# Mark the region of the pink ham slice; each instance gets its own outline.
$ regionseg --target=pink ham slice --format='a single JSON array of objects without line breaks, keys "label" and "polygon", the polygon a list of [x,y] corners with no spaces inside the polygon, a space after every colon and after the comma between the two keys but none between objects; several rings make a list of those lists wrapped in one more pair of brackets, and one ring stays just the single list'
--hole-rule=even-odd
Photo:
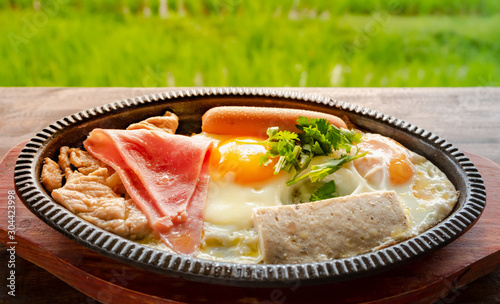
[{"label": "pink ham slice", "polygon": [[180,135],[171,134],[161,131],[140,129],[136,130],[114,130],[94,129],[84,143],[86,150],[98,159],[112,167],[119,175],[123,182],[128,193],[147,217],[152,227],[169,247],[178,252],[192,255],[200,243],[203,225],[203,215],[208,187],[208,159],[211,146],[211,142],[207,140]]}]

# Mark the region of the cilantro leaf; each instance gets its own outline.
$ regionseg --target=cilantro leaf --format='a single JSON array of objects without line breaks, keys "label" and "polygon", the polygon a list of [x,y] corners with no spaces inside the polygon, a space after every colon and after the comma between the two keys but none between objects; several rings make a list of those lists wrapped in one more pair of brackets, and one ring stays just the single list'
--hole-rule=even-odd
[{"label": "cilantro leaf", "polygon": [[356,154],[355,156],[347,155],[343,155],[339,158],[330,160],[322,164],[316,165],[311,166],[311,170],[307,173],[300,176],[294,176],[294,178],[286,183],[289,186],[308,178],[313,182],[317,182],[320,181],[327,176],[334,173],[340,169],[341,169],[343,165],[353,160],[364,156],[367,152],[360,154]]},{"label": "cilantro leaf", "polygon": [[310,201],[318,201],[335,197],[334,194],[336,190],[336,188],[334,180],[332,180],[324,184],[311,195]]},{"label": "cilantro leaf", "polygon": [[[287,185],[292,185],[305,179],[310,179],[311,183],[319,182],[324,178],[340,169],[345,164],[357,158],[364,156],[366,152],[360,155],[358,150],[353,157],[351,151],[354,146],[361,141],[361,134],[355,130],[341,129],[331,124],[325,119],[319,119],[303,117],[298,117],[296,127],[302,132],[297,134],[293,132],[280,130],[276,127],[269,128],[267,131],[268,138],[264,143],[269,147],[265,155],[261,157],[259,161],[260,165],[270,165],[272,158],[280,157],[274,167],[274,173],[277,174],[281,171],[285,171],[290,172],[295,169],[295,175],[287,183]],[[313,157],[316,156],[330,156],[336,151],[336,155],[341,155],[323,164],[312,166],[310,171],[304,174],[301,173],[308,168]]]}]

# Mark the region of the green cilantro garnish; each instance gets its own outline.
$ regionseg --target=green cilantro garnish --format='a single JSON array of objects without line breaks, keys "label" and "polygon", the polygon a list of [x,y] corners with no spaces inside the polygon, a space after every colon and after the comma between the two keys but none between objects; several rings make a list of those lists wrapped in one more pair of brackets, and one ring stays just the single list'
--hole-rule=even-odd
[{"label": "green cilantro garnish", "polygon": [[307,173],[300,176],[296,176],[291,180],[287,182],[287,185],[292,185],[302,180],[309,178],[313,182],[318,182],[327,176],[334,173],[340,169],[341,169],[343,165],[353,160],[365,155],[366,153],[361,154],[357,154],[354,156],[347,155],[343,155],[339,158],[330,160],[324,163],[319,165],[315,165],[311,166],[311,170]]},{"label": "green cilantro garnish", "polygon": [[335,182],[333,180],[324,184],[311,195],[310,201],[317,201],[327,199],[333,197],[336,190]]},{"label": "green cilantro garnish", "polygon": [[[265,142],[269,147],[265,155],[260,158],[260,165],[268,165],[274,157],[280,157],[274,168],[276,174],[282,171],[291,172],[294,168],[295,174],[291,180],[287,181],[287,185],[292,185],[304,179],[310,179],[311,182],[319,182],[327,176],[337,171],[345,164],[366,154],[367,152],[360,154],[358,149],[353,157],[351,154],[351,148],[361,141],[361,134],[353,130],[341,129],[331,124],[325,119],[319,119],[300,117],[297,121],[297,127],[302,133],[296,133],[288,131],[281,131],[276,127],[269,128],[267,131],[268,138]],[[308,168],[311,161],[314,156],[329,156],[336,151],[341,151],[341,156],[319,165],[313,165],[308,173],[300,175],[304,170]],[[324,185],[329,185],[324,190],[328,192],[335,187],[334,183],[327,183]],[[312,195],[315,197],[325,197],[325,194]],[[332,197],[334,190],[329,197]]]}]

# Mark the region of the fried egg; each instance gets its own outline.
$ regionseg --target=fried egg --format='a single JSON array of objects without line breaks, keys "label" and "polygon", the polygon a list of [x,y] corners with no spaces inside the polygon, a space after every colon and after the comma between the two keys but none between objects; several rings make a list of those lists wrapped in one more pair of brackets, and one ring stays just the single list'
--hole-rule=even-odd
[{"label": "fried egg", "polygon": [[[392,139],[378,134],[367,134],[362,135],[362,141],[357,145],[361,152],[368,151],[368,154],[363,157],[346,164],[343,168],[323,180],[327,181],[334,180],[336,185],[336,196],[342,196],[384,190],[394,190],[399,195],[401,202],[406,210],[406,214],[411,224],[411,228],[403,237],[409,237],[420,233],[435,225],[446,217],[452,210],[458,198],[458,193],[453,185],[442,171],[428,160],[403,146]],[[311,164],[318,164],[327,161],[328,157],[316,157]],[[300,189],[296,192],[307,192],[307,190]],[[297,187],[307,188],[304,184]]]},{"label": "fried egg", "polygon": [[209,186],[207,205],[204,213],[206,222],[219,225],[230,225],[240,229],[251,228],[252,224],[251,220],[253,208],[257,207],[281,205],[279,193],[286,187],[284,178],[285,174],[274,175],[273,163],[267,166],[259,166],[259,158],[266,153],[267,147],[262,143],[263,139],[246,137],[236,137],[221,142],[213,151],[210,157],[210,172],[211,182]]},{"label": "fried egg", "polygon": [[289,190],[285,183],[289,176],[285,173],[274,174],[274,162],[266,166],[259,166],[259,160],[267,151],[263,138],[251,137],[236,137],[206,134],[201,135],[212,139],[216,145],[210,156],[209,167],[210,180],[204,216],[205,223],[203,239],[199,257],[207,256],[225,261],[252,262],[257,262],[261,259],[258,249],[258,234],[253,228],[252,216],[254,208],[258,207],[282,205],[282,192]]},{"label": "fried egg", "polygon": [[[203,134],[197,135],[212,138],[217,144],[210,157],[210,180],[205,216],[204,234],[199,257],[225,261],[257,263],[261,261],[258,245],[259,237],[253,226],[253,208],[264,206],[277,206],[287,204],[309,202],[311,195],[319,186],[306,180],[290,187],[285,184],[292,176],[284,171],[275,176],[273,169],[274,163],[267,166],[259,166],[259,159],[267,150],[263,138],[222,136],[218,135]],[[401,240],[419,234],[440,222],[451,212],[458,198],[458,194],[453,185],[441,170],[425,158],[411,151],[392,139],[381,135],[365,133],[357,147],[361,152],[368,151],[365,156],[348,163],[341,169],[325,178],[324,183],[334,179],[336,187],[335,196],[342,196],[384,190],[395,190],[399,196],[411,225],[409,230],[394,238]],[[320,164],[332,159],[326,155],[313,158],[311,165]]]}]

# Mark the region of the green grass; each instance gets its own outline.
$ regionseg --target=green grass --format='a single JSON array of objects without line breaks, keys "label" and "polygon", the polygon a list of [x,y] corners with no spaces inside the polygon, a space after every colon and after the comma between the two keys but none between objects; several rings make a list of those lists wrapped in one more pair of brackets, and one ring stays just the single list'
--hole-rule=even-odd
[{"label": "green grass", "polygon": [[0,5],[0,85],[9,86],[295,86],[463,86],[499,85],[500,70],[500,1],[392,1],[395,5],[389,5],[390,1],[337,1],[335,8],[325,0],[305,2],[268,2],[263,6],[254,1],[232,0],[183,1],[183,15],[178,13],[179,1],[169,1],[169,16],[165,19],[158,16],[158,1],[150,1],[151,16],[144,17],[144,1],[53,0],[52,11],[45,7],[34,11],[32,1],[11,0]]},{"label": "green grass", "polygon": [[[376,10],[385,9],[396,10],[398,14],[407,15],[438,14],[494,15],[500,11],[500,2],[493,0],[442,0],[438,1],[432,0],[336,0],[287,0],[265,1],[233,0],[167,0],[169,11],[178,11],[180,6],[188,14],[194,16],[220,14],[250,14],[254,13],[263,14],[272,14],[279,10],[288,12],[292,9],[302,10],[327,11],[334,15],[349,14],[369,14]],[[42,0],[41,2],[47,4],[55,3],[76,9],[82,12],[93,13],[122,13],[125,6],[131,13],[140,14],[145,6],[150,7],[152,11],[158,12],[159,0]],[[33,0],[5,0],[0,3],[0,9],[10,8],[17,9],[28,9],[33,7]]]}]

